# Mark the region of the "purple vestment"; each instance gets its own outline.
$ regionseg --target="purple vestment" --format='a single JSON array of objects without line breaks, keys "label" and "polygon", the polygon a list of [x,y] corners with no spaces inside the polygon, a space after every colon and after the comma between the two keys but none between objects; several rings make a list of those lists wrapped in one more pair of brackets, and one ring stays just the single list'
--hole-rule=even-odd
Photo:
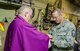
[{"label": "purple vestment", "polygon": [[15,19],[13,20],[9,26],[7,33],[4,47],[4,51],[48,51],[48,45],[49,37],[45,34],[41,32],[40,32],[34,27],[24,20],[21,16],[17,15]]}]

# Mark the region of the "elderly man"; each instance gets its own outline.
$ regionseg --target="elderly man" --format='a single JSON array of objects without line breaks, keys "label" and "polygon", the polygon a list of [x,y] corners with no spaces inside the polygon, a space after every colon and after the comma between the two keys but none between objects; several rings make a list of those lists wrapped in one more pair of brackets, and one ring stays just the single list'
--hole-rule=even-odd
[{"label": "elderly man", "polygon": [[9,26],[7,33],[4,47],[4,51],[48,51],[48,47],[49,37],[45,34],[41,32],[39,32],[36,28],[32,26],[29,22],[32,17],[32,9],[30,7],[26,6],[24,6],[20,7],[20,9],[18,10],[18,14],[14,20],[13,20]]},{"label": "elderly man", "polygon": [[55,9],[52,13],[52,17],[56,23],[56,25],[52,26],[51,31],[50,29],[49,34],[52,34],[54,39],[54,42],[52,46],[52,51],[73,51],[74,40],[75,34],[76,29],[73,23],[68,20],[63,18],[62,13],[63,12],[59,9]]}]

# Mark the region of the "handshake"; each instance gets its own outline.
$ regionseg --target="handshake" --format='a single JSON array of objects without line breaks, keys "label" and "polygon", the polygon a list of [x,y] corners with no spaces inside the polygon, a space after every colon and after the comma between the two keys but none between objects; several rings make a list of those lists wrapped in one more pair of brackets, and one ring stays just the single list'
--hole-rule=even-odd
[{"label": "handshake", "polygon": [[49,49],[52,45],[51,42],[54,42],[53,36],[49,34],[46,34],[49,36],[49,40],[48,47]]},{"label": "handshake", "polygon": [[48,47],[49,49],[52,45],[51,42],[54,42],[54,38],[53,40],[54,37],[46,32],[47,31],[41,31],[44,33],[49,36],[49,42]]},{"label": "handshake", "polygon": [[53,36],[49,34],[45,31],[41,31],[44,33],[49,36],[49,40],[52,42],[54,42]]},{"label": "handshake", "polygon": [[48,35],[51,42],[54,42],[53,36],[49,34],[46,35]]}]

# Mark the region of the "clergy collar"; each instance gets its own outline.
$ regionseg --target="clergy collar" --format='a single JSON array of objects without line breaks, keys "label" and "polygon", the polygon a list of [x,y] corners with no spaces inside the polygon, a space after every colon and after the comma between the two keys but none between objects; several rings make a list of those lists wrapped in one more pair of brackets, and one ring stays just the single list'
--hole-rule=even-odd
[{"label": "clergy collar", "polygon": [[35,27],[33,26],[22,18],[20,15],[16,15],[16,16],[15,20],[17,18],[23,21],[24,23],[29,25],[29,27]]}]

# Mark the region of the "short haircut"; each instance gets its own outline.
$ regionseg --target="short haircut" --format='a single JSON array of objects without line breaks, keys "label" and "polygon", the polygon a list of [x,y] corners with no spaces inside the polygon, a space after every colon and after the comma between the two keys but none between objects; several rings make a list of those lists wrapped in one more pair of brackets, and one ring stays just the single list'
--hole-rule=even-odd
[{"label": "short haircut", "polygon": [[23,14],[21,13],[28,12],[28,13],[32,12],[32,11],[31,7],[25,5],[21,6],[18,10],[18,14]]},{"label": "short haircut", "polygon": [[62,15],[63,12],[58,8],[54,9],[53,9],[52,13],[57,12],[58,12],[59,15]]}]

